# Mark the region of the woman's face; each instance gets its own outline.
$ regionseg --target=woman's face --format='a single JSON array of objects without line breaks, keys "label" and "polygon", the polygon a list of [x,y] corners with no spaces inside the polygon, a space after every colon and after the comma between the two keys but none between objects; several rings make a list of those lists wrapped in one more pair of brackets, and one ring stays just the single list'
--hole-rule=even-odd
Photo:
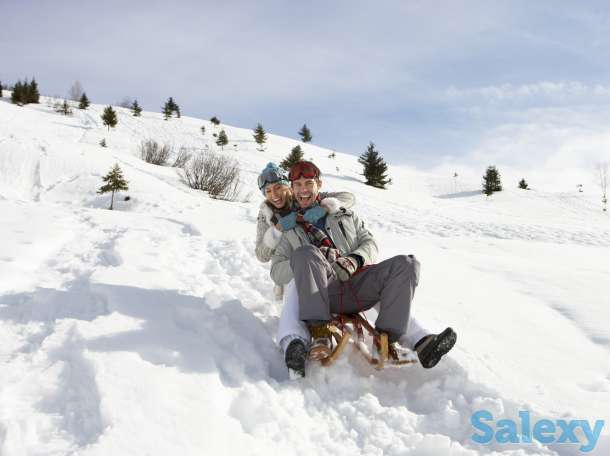
[{"label": "woman's face", "polygon": [[285,206],[290,191],[289,187],[277,183],[266,185],[265,191],[265,195],[267,200],[275,207],[279,209]]}]

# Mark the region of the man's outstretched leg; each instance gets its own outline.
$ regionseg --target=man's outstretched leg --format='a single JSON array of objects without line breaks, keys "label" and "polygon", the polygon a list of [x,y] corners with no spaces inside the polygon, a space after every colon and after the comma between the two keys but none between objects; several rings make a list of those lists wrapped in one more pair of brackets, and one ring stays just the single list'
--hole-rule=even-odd
[{"label": "man's outstretched leg", "polygon": [[[410,350],[405,349],[404,346],[412,347],[416,352],[423,368],[430,368],[437,364],[441,357],[447,353],[454,346],[457,336],[452,329],[448,328],[439,334],[420,334],[417,341],[411,344],[404,345],[404,341],[407,340],[405,332],[409,325],[410,310],[415,290],[419,281],[420,265],[417,259],[411,255],[399,255],[372,266],[355,275],[348,283],[357,298],[350,296],[348,300],[348,311],[358,312],[367,308],[370,301],[379,300],[379,314],[375,324],[377,329],[388,334],[390,345],[390,352],[396,360],[410,359]],[[354,303],[361,308],[354,309]]]}]

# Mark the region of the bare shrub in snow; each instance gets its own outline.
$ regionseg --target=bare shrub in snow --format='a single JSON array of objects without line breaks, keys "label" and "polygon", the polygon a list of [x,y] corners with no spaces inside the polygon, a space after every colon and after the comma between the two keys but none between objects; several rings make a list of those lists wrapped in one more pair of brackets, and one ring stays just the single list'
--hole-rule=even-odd
[{"label": "bare shrub in snow", "polygon": [[68,99],[73,101],[77,101],[80,99],[84,92],[83,88],[80,82],[78,80],[73,83],[73,84],[69,90],[68,95]]},{"label": "bare shrub in snow", "polygon": [[116,103],[116,106],[129,109],[133,107],[132,106],[134,101],[131,97],[125,96],[127,97],[123,97],[120,101]]},{"label": "bare shrub in snow", "polygon": [[192,155],[185,146],[181,146],[176,156],[172,165],[172,167],[183,168],[191,157],[192,157]]},{"label": "bare shrub in snow", "polygon": [[58,101],[61,97],[58,95],[53,95],[46,98],[46,103],[47,107],[55,109],[55,107],[60,105],[62,103]]},{"label": "bare shrub in snow", "polygon": [[58,102],[55,108],[55,111],[62,114],[67,116],[73,114],[72,108],[71,107],[67,100],[64,100],[62,104]]},{"label": "bare shrub in snow", "polygon": [[162,166],[166,164],[169,158],[172,149],[170,145],[166,144],[161,145],[156,141],[152,139],[148,139],[141,142],[140,147],[140,158],[149,163]]},{"label": "bare shrub in snow", "polygon": [[240,173],[237,161],[231,158],[222,155],[218,155],[210,152],[206,152],[197,155],[187,162],[183,168],[183,179],[188,186],[198,190],[207,191],[212,198],[234,201],[238,199],[240,187]]}]

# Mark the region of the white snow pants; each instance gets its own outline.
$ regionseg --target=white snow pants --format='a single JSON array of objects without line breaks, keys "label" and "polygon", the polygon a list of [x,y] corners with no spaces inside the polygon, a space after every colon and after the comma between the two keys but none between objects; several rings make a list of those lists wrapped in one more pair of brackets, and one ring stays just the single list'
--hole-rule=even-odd
[{"label": "white snow pants", "polygon": [[[299,306],[298,295],[295,283],[293,278],[284,288],[283,305],[278,328],[277,339],[281,348],[284,352],[291,341],[296,338],[300,338],[308,345],[310,336],[307,326],[299,318]],[[400,338],[400,343],[407,348],[413,349],[415,344],[423,337],[431,333],[413,316],[410,317],[406,333]]]}]

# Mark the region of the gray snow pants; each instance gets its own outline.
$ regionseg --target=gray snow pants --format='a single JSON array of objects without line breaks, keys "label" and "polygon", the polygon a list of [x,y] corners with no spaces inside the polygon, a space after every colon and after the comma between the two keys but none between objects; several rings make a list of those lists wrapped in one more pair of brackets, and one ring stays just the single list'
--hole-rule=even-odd
[{"label": "gray snow pants", "polygon": [[404,333],[407,327],[412,299],[419,279],[420,263],[411,255],[399,255],[369,266],[358,272],[347,282],[338,281],[331,266],[318,248],[312,245],[306,245],[298,248],[293,252],[290,261],[299,298],[300,319],[306,322],[325,322],[331,320],[331,314],[341,313],[348,314],[367,310],[380,303],[379,314],[375,324],[376,328],[387,333],[391,342],[398,340]]}]

